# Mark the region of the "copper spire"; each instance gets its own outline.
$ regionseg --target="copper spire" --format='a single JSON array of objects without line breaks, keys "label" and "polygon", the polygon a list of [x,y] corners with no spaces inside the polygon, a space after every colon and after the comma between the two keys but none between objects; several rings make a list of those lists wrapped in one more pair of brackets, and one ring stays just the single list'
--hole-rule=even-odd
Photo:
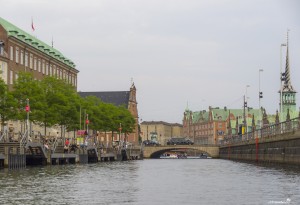
[{"label": "copper spire", "polygon": [[287,32],[287,44],[286,49],[287,47],[286,56],[286,63],[284,76],[284,80],[283,91],[294,91],[293,86],[291,84],[290,72],[289,59],[289,29]]}]

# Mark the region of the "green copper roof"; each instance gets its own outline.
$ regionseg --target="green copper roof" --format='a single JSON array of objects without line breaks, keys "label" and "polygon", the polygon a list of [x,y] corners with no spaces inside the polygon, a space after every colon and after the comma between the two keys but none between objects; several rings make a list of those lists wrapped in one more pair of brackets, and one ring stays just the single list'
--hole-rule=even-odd
[{"label": "green copper roof", "polygon": [[12,36],[29,45],[44,53],[61,62],[73,68],[75,68],[75,63],[63,56],[63,54],[59,52],[59,51],[48,45],[36,38],[17,27],[0,17],[0,23],[7,32],[8,36]]}]

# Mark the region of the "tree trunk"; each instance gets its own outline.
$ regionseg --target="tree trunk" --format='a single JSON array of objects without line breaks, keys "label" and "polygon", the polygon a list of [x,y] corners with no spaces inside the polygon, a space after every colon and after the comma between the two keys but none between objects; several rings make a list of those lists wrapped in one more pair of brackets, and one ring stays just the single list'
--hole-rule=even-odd
[{"label": "tree trunk", "polygon": [[45,121],[44,126],[44,135],[46,138],[46,134],[47,124]]}]

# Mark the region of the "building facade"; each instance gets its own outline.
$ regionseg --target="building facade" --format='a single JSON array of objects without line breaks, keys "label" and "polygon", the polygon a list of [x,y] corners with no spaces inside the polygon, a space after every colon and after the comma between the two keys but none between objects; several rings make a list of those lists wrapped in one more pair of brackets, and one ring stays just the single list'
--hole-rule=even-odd
[{"label": "building facade", "polygon": [[[193,112],[187,109],[185,110],[183,120],[183,135],[193,140],[195,144],[218,144],[229,134],[236,134],[239,132],[250,132],[253,130],[258,129],[258,127],[262,126],[263,118],[262,110],[249,108],[243,109],[227,109],[225,106],[222,110],[218,107],[215,108],[209,107],[208,111],[204,110],[203,111]],[[273,117],[267,122],[274,121]]]},{"label": "building facade", "polygon": [[142,141],[147,140],[152,140],[157,142],[162,145],[166,145],[168,139],[172,138],[173,137],[181,137],[183,136],[182,129],[182,125],[177,123],[169,123],[161,121],[143,121],[140,125]]},{"label": "building facade", "polygon": [[28,72],[33,74],[35,80],[40,80],[47,76],[55,76],[60,79],[63,79],[77,88],[77,75],[79,71],[75,68],[75,64],[69,59],[65,57],[62,53],[38,39],[5,20],[0,17],[0,61],[1,77],[7,84],[10,90],[12,89],[14,82],[18,77],[19,72]]},{"label": "building facade", "polygon": [[[77,90],[77,74],[80,72],[75,68],[75,64],[69,59],[65,57],[62,53],[14,25],[0,17],[0,76],[7,85],[10,90],[13,88],[14,83],[17,79],[20,72],[27,72],[32,74],[35,80],[40,80],[47,76],[52,76],[64,80],[73,85]],[[25,129],[23,123],[16,121],[9,121],[4,128],[6,130],[12,130],[16,133]],[[43,127],[30,123],[31,130],[38,132],[43,133]],[[56,136],[56,133],[60,131],[59,127],[54,126],[50,130],[49,135],[53,135]]]}]

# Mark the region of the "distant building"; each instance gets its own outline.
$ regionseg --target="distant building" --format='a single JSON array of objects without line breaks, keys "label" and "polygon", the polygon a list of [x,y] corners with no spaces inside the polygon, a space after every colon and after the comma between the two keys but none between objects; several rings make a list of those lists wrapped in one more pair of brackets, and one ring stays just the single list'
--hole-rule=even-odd
[{"label": "distant building", "polygon": [[0,17],[0,76],[7,84],[10,89],[13,87],[14,82],[18,77],[20,71],[32,73],[35,79],[40,80],[46,76],[55,76],[60,79],[63,79],[77,88],[77,75],[79,71],[75,68],[75,64],[69,59],[65,57],[62,53],[33,36],[29,34],[17,27]]},{"label": "distant building", "polygon": [[[288,37],[286,47],[287,48],[286,55],[286,59],[285,72],[281,73],[281,87],[279,92],[280,98],[279,106],[283,109],[279,111],[279,115],[280,121],[286,121],[286,117],[289,113],[289,118],[292,119],[298,117],[299,113],[299,111],[297,111],[296,102],[296,91],[293,87],[291,83],[291,75],[289,59],[289,46]],[[282,102],[282,107],[281,105]]]},{"label": "distant building", "polygon": [[[134,118],[135,120],[135,126],[133,132],[127,135],[127,139],[129,142],[138,143],[139,139],[138,138],[138,113],[136,95],[136,88],[134,84],[135,83],[133,83],[129,91],[111,91],[105,92],[101,91],[97,92],[78,92],[78,93],[81,97],[94,96],[98,98],[102,101],[106,103],[110,103],[115,105],[116,106],[125,106],[130,112]],[[111,142],[111,133],[100,133],[100,141],[104,143],[109,142]],[[114,137],[114,141],[119,139],[118,133],[115,133]]]},{"label": "distant building", "polygon": [[[183,124],[183,135],[193,140],[195,144],[218,144],[230,132],[233,134],[238,133],[239,129],[244,129],[244,131],[248,130],[250,132],[255,129],[261,124],[263,117],[260,110],[256,109],[246,108],[245,113],[243,109],[228,109],[225,107],[224,109],[216,108],[209,107],[208,111],[205,110],[197,112],[193,112],[187,109],[186,109],[184,113]],[[246,123],[243,121],[246,116]]]},{"label": "distant building", "polygon": [[208,107],[210,108],[207,112],[206,110],[194,112],[187,108],[184,113],[183,122],[183,135],[194,140],[195,144],[217,144],[224,139],[225,136],[241,134],[249,132],[274,124],[300,117],[300,113],[296,106],[296,92],[291,83],[291,75],[289,61],[288,39],[287,41],[287,45],[285,72],[281,74],[281,87],[279,92],[280,96],[279,106],[283,109],[276,112],[276,114],[267,114],[265,108],[255,109],[246,108],[244,109],[228,109],[225,107],[224,109]]},{"label": "distant building", "polygon": [[142,141],[147,140],[152,140],[157,142],[163,145],[166,145],[167,140],[173,137],[181,137],[183,136],[182,129],[182,125],[177,123],[169,123],[161,121],[143,121],[140,125]]}]

